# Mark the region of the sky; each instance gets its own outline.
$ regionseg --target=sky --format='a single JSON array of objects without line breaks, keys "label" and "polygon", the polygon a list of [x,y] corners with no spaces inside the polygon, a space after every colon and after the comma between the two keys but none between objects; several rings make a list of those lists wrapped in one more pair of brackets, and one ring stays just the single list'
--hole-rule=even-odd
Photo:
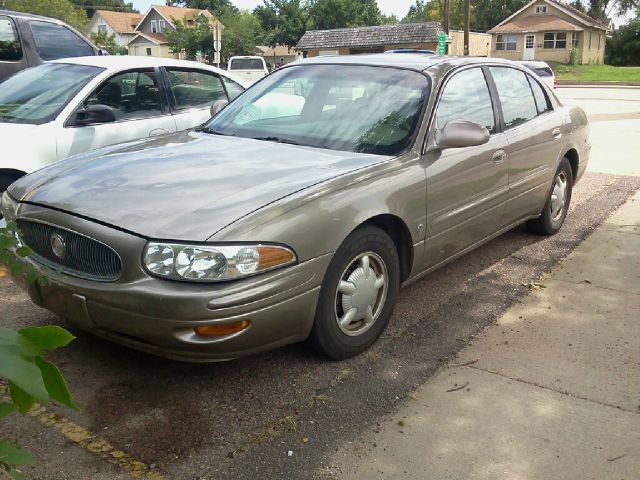
[{"label": "sky", "polygon": [[[404,17],[415,0],[378,0],[378,5],[383,14],[388,15],[394,14],[400,19]],[[150,5],[157,4],[164,4],[165,2],[161,0],[125,0],[128,1],[132,1],[133,5],[142,13],[146,12]],[[262,0],[232,0],[232,3],[241,9],[247,9],[252,10],[258,5],[263,4]]]}]

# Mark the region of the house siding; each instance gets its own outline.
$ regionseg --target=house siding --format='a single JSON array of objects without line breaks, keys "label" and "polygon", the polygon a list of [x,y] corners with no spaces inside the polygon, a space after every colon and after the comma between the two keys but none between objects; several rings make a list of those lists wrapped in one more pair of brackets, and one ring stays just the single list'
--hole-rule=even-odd
[{"label": "house siding", "polygon": [[126,47],[128,43],[132,38],[132,37],[126,34],[122,35],[113,30],[109,24],[101,17],[99,13],[96,13],[91,19],[86,28],[85,33],[89,36],[92,34],[97,34],[99,31],[99,26],[104,25],[106,29],[107,35],[115,35],[114,39],[117,45],[124,47]]},{"label": "house siding", "polygon": [[151,56],[155,57],[170,58],[178,58],[178,55],[171,53],[168,45],[160,45],[149,42],[143,39],[132,42],[128,45],[129,55],[142,56],[147,56],[147,48],[151,48]]},{"label": "house siding", "polygon": [[173,19],[166,19],[156,11],[152,9],[137,29],[137,31],[145,33],[152,33],[151,23],[152,19],[156,21],[158,25],[160,20],[165,20],[165,28],[162,32],[158,31],[158,33],[164,33],[168,30],[176,30],[170,23]]}]

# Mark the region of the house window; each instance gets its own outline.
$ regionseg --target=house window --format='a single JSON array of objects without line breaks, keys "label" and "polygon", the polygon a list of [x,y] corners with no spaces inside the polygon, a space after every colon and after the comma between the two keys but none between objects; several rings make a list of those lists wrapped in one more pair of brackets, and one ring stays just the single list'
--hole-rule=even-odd
[{"label": "house window", "polygon": [[547,6],[545,5],[539,5],[535,7],[535,14],[539,15],[543,14],[547,14]]},{"label": "house window", "polygon": [[545,49],[566,49],[566,32],[549,32],[544,34],[544,40],[543,45]]},{"label": "house window", "polygon": [[159,29],[158,27],[159,32],[163,32],[165,28],[165,21],[163,20],[159,20]]},{"label": "house window", "polygon": [[158,33],[157,22],[156,20],[151,20],[151,29],[152,33]]},{"label": "house window", "polygon": [[573,32],[572,37],[572,47],[574,48],[578,48],[578,34],[577,32]]},{"label": "house window", "polygon": [[509,50],[516,51],[516,34],[510,35],[497,35],[496,40],[496,50]]},{"label": "house window", "polygon": [[152,49],[150,48],[146,48],[146,52],[147,56],[151,56],[152,54]]},{"label": "house window", "polygon": [[99,25],[98,26],[98,33],[102,34],[106,34],[107,32],[106,24],[101,24]]}]

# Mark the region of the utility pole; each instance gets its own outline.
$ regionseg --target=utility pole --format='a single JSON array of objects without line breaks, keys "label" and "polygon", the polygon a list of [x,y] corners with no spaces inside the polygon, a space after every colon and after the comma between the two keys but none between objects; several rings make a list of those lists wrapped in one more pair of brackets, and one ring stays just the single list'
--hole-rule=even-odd
[{"label": "utility pole", "polygon": [[450,0],[444,0],[443,17],[443,29],[447,36],[449,35],[450,15]]},{"label": "utility pole", "polygon": [[469,43],[470,21],[470,0],[464,0],[464,55],[467,56],[469,55]]}]

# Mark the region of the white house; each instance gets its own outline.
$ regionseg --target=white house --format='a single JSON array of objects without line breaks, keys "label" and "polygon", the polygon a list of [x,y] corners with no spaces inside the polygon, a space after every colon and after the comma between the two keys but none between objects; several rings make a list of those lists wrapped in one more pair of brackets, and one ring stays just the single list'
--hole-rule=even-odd
[{"label": "white house", "polygon": [[109,35],[115,35],[115,41],[119,46],[126,47],[131,40],[135,37],[135,28],[143,17],[143,15],[137,13],[119,12],[100,10],[96,10],[85,30],[87,35],[103,32]]}]

